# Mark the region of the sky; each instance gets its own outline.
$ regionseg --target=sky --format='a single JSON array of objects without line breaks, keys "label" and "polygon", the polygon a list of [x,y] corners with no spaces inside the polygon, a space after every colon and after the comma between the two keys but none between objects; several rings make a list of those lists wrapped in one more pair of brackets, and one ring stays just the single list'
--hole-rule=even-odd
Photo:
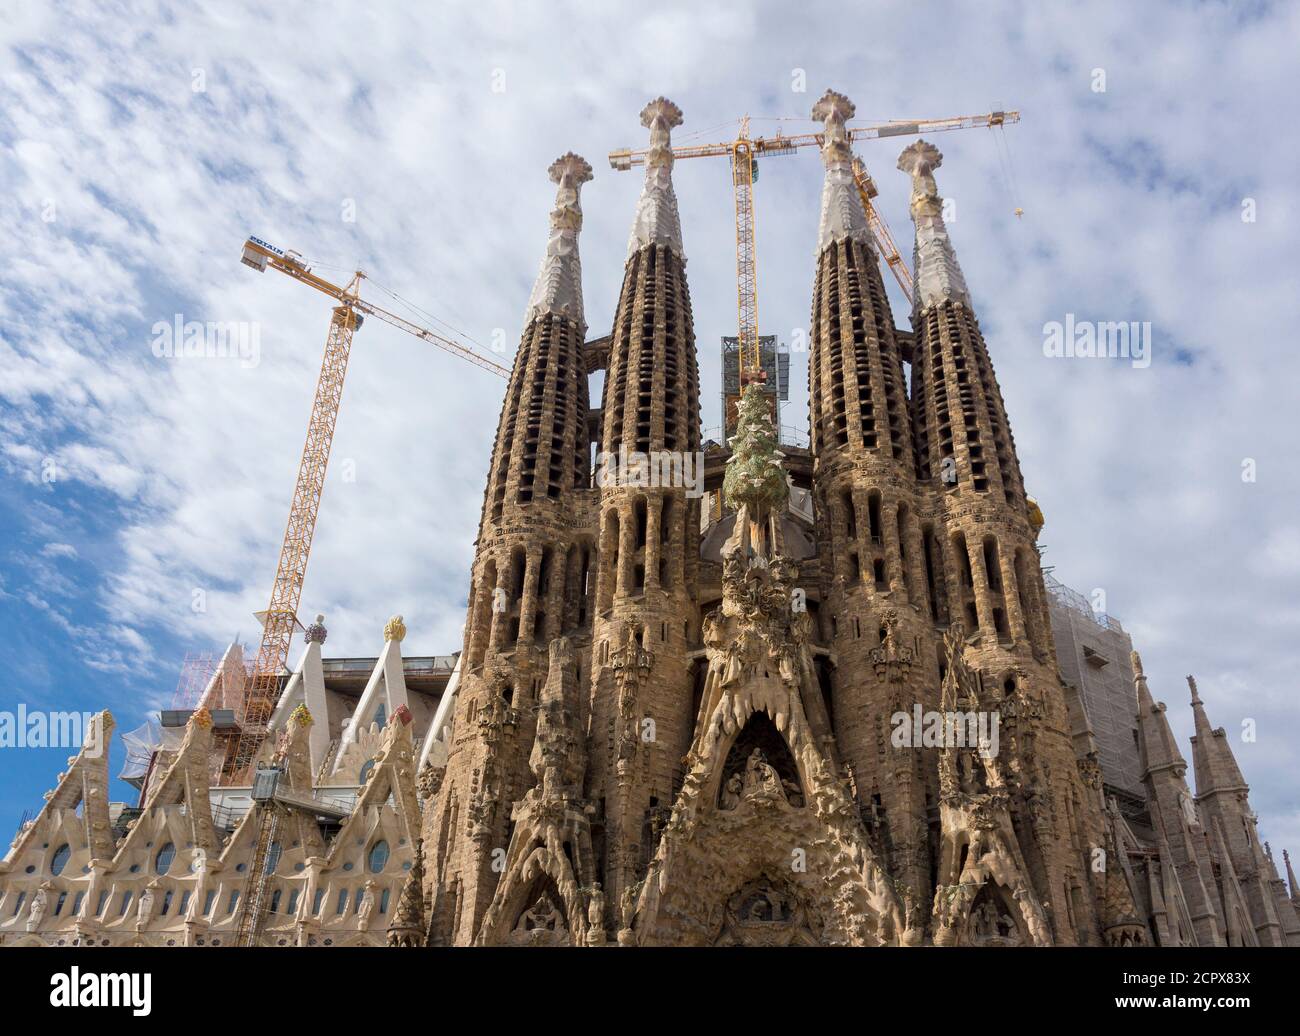
[{"label": "sky", "polygon": [[[610,169],[608,151],[646,142],[638,111],[661,94],[685,112],[676,143],[728,141],[745,113],[755,134],[814,132],[809,109],[829,86],[857,103],[856,124],[1018,109],[1018,125],[935,134],[952,235],[1004,394],[1027,487],[1045,511],[1045,565],[1125,623],[1190,762],[1191,712],[1184,674],[1195,674],[1212,721],[1228,729],[1266,839],[1300,852],[1294,658],[1300,635],[1300,510],[1293,468],[1300,383],[1297,372],[1300,122],[1300,6],[1282,4],[788,3],[479,3],[57,3],[14,5],[0,27],[0,702],[0,711],[112,709],[121,733],[170,703],[185,655],[257,639],[253,613],[266,606],[330,314],[325,296],[238,263],[247,234],[302,253],[327,277],[364,269],[371,301],[477,344],[509,366],[547,234],[550,162],[570,149],[591,161],[581,245],[589,336],[609,331],[641,174]],[[376,655],[388,616],[405,615],[407,655],[458,650],[473,544],[504,381],[372,319],[355,338],[301,612],[325,614],[331,655]],[[807,340],[821,177],[812,149],[763,163],[756,198],[760,328],[789,344]],[[678,162],[675,173],[697,332],[706,430],[719,424],[719,337],[735,332],[734,224],[727,163],[705,157]],[[1150,323],[1151,362],[1044,355],[1045,324],[1073,320]],[[0,749],[0,836],[38,809],[71,749]],[[859,145],[880,189],[879,208],[910,258],[909,180],[894,167],[907,137]],[[241,324],[258,348],[237,356],[168,357],[158,334],[180,320]],[[806,354],[794,353],[785,425],[807,429]],[[896,324],[907,327],[907,305],[888,277]]]}]

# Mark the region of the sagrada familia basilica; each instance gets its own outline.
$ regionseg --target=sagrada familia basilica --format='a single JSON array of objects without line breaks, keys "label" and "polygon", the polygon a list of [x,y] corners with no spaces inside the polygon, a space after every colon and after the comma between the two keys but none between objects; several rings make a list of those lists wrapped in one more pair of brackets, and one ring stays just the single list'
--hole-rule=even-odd
[{"label": "sagrada familia basilica", "polygon": [[[566,153],[549,168],[558,194],[490,460],[461,652],[445,658],[403,658],[401,617],[390,620],[376,660],[327,659],[319,618],[296,671],[286,675],[251,788],[218,784],[227,730],[238,725],[245,666],[232,647],[194,710],[165,718],[141,774],[139,806],[109,803],[107,711],[0,864],[0,942],[6,945],[773,946],[1300,945],[1295,878],[1286,862],[1290,891],[1261,840],[1228,735],[1213,726],[1192,682],[1194,781],[1135,653],[1130,660],[1135,794],[1117,795],[1076,687],[1064,680],[1037,545],[1043,517],[1024,487],[1013,436],[969,290],[944,221],[937,149],[918,139],[897,160],[911,184],[916,292],[910,331],[898,329],[850,162],[847,97],[828,91],[815,105],[825,172],[812,299],[809,448],[781,444],[758,384],[744,389],[735,434],[725,445],[702,443],[696,346],[669,136],[683,114],[661,97],[640,113],[651,140],[611,334],[587,339],[578,245],[588,162]],[[703,455],[702,488],[669,479],[594,478],[592,453],[664,462]],[[588,376],[605,371],[599,408],[590,405]]]}]

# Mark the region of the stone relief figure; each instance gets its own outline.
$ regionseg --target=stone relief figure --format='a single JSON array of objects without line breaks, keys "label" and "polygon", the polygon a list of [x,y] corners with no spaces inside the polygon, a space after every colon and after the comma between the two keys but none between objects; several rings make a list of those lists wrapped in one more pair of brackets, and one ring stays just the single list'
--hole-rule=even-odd
[{"label": "stone relief figure", "polygon": [[970,927],[973,936],[983,938],[992,937],[998,935],[997,928],[998,915],[996,910],[988,900],[984,900],[975,907],[971,914]]},{"label": "stone relief figure", "polygon": [[768,763],[765,755],[761,749],[756,747],[749,756],[745,767],[744,790],[747,795],[758,792],[769,794],[775,793],[784,796],[780,778],[774,768]]},{"label": "stone relief figure", "polygon": [[744,789],[744,782],[742,776],[738,773],[734,773],[726,779],[720,798],[720,807],[725,810],[733,810],[738,806]]},{"label": "stone relief figure", "polygon": [[1004,946],[1019,945],[1021,941],[1019,930],[1011,916],[1001,909],[991,900],[985,898],[971,912],[969,924],[970,941],[977,945],[1000,945]]},{"label": "stone relief figure", "polygon": [[48,899],[52,887],[51,883],[47,881],[40,886],[33,897],[26,924],[26,931],[30,933],[37,931],[48,909]]},{"label": "stone relief figure", "polygon": [[817,945],[818,941],[812,932],[804,909],[788,887],[763,877],[744,886],[727,900],[721,921],[721,930],[715,941],[717,945],[786,946],[795,945]]},{"label": "stone relief figure", "polygon": [[597,882],[593,887],[588,908],[588,924],[593,927],[604,927],[604,914],[605,898],[601,885]]},{"label": "stone relief figure", "polygon": [[155,878],[144,890],[140,897],[137,907],[136,924],[137,932],[145,927],[151,919],[156,898],[155,890],[159,883]]},{"label": "stone relief figure", "polygon": [[368,880],[365,885],[361,903],[358,913],[358,927],[363,931],[367,930],[376,905],[375,890],[378,884],[373,880]]},{"label": "stone relief figure", "polygon": [[567,930],[563,917],[549,894],[543,892],[532,906],[522,914],[515,930],[521,932],[541,931],[554,932],[563,932]]}]

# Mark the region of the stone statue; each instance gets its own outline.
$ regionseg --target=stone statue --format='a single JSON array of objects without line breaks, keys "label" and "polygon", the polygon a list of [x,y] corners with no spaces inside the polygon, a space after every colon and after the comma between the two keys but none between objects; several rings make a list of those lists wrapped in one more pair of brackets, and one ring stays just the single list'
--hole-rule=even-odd
[{"label": "stone statue", "polygon": [[34,895],[26,924],[26,932],[36,932],[47,911],[49,894],[52,887],[51,883],[47,881],[40,886]]},{"label": "stone statue", "polygon": [[363,931],[367,930],[376,905],[375,896],[375,891],[377,884],[374,880],[370,880],[365,883],[362,899],[358,913],[358,928]]},{"label": "stone statue", "polygon": [[144,890],[141,895],[137,906],[136,927],[137,931],[143,929],[151,919],[156,898],[155,889],[159,882],[155,878]]},{"label": "stone statue", "polygon": [[521,916],[515,931],[565,931],[566,927],[558,910],[548,894],[543,892],[533,906]]},{"label": "stone statue", "polygon": [[760,748],[756,747],[749,756],[746,765],[744,781],[744,789],[746,793],[752,793],[757,791],[781,793],[781,781],[775,769],[767,762],[766,757]]},{"label": "stone statue", "polygon": [[744,787],[744,781],[739,773],[734,773],[725,781],[720,800],[721,809],[728,810],[735,809],[739,804]]}]

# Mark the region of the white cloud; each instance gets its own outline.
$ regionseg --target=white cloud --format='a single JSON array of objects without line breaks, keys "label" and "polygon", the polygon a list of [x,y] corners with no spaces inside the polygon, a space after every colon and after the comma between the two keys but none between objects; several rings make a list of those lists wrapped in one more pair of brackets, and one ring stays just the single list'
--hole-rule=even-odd
[{"label": "white cloud", "polygon": [[74,559],[78,557],[78,553],[75,547],[66,543],[51,542],[46,544],[42,549],[41,554],[46,557]]},{"label": "white cloud", "polygon": [[[512,348],[547,231],[550,160],[570,148],[591,160],[597,178],[583,189],[585,296],[593,336],[610,326],[639,175],[610,171],[604,153],[645,138],[636,115],[648,98],[665,92],[686,111],[680,141],[723,140],[747,111],[757,132],[812,130],[807,109],[827,85],[850,94],[863,121],[1021,107],[1024,121],[1006,130],[1014,190],[1009,187],[990,131],[941,134],[940,190],[959,204],[952,231],[1003,388],[1028,486],[1045,508],[1047,559],[1065,583],[1106,589],[1185,736],[1191,725],[1180,675],[1196,671],[1215,723],[1261,712],[1284,734],[1269,753],[1241,758],[1267,826],[1300,847],[1300,812],[1285,795],[1300,721],[1276,703],[1293,687],[1295,536],[1293,343],[1300,137],[1285,131],[1296,84],[1297,9],[1187,6],[948,8],[941,27],[923,6],[857,12],[843,5],[720,5],[614,14],[597,5],[407,5],[319,20],[308,6],[251,4],[130,19],[88,3],[58,15],[32,4],[1,29],[9,46],[0,59],[0,238],[3,242],[0,461],[9,477],[38,483],[47,457],[65,478],[112,497],[126,514],[118,557],[99,559],[110,627],[94,635],[113,665],[148,647],[128,636],[160,627],[213,646],[253,629],[252,612],[265,607],[329,315],[328,300],[273,274],[259,277],[237,263],[241,239],[251,232],[347,271],[356,267],[484,343],[499,329]],[[373,653],[388,614],[407,616],[410,651],[455,650],[502,383],[373,320],[357,335],[302,610],[327,613],[331,649]],[[785,339],[807,324],[821,174],[815,155],[765,161],[757,193],[760,318]],[[676,168],[700,353],[705,426],[717,425],[718,336],[734,331],[734,216],[724,160],[681,161]],[[1151,369],[1042,357],[1041,326],[1070,312],[1093,320],[1152,320],[1157,345]],[[149,326],[180,311],[188,319],[258,322],[263,362],[158,360],[149,352]],[[863,144],[885,215],[908,250],[907,189],[892,141]],[[43,538],[58,540],[71,496],[55,481]],[[802,363],[785,423],[807,425]],[[808,93],[791,93],[793,69],[806,69]],[[1241,222],[1242,198],[1257,200],[1257,222]],[[1106,94],[1089,89],[1095,67],[1107,69]],[[1242,459],[1257,461],[1258,482],[1241,481]],[[355,461],[355,482],[340,478],[340,459]]]}]

